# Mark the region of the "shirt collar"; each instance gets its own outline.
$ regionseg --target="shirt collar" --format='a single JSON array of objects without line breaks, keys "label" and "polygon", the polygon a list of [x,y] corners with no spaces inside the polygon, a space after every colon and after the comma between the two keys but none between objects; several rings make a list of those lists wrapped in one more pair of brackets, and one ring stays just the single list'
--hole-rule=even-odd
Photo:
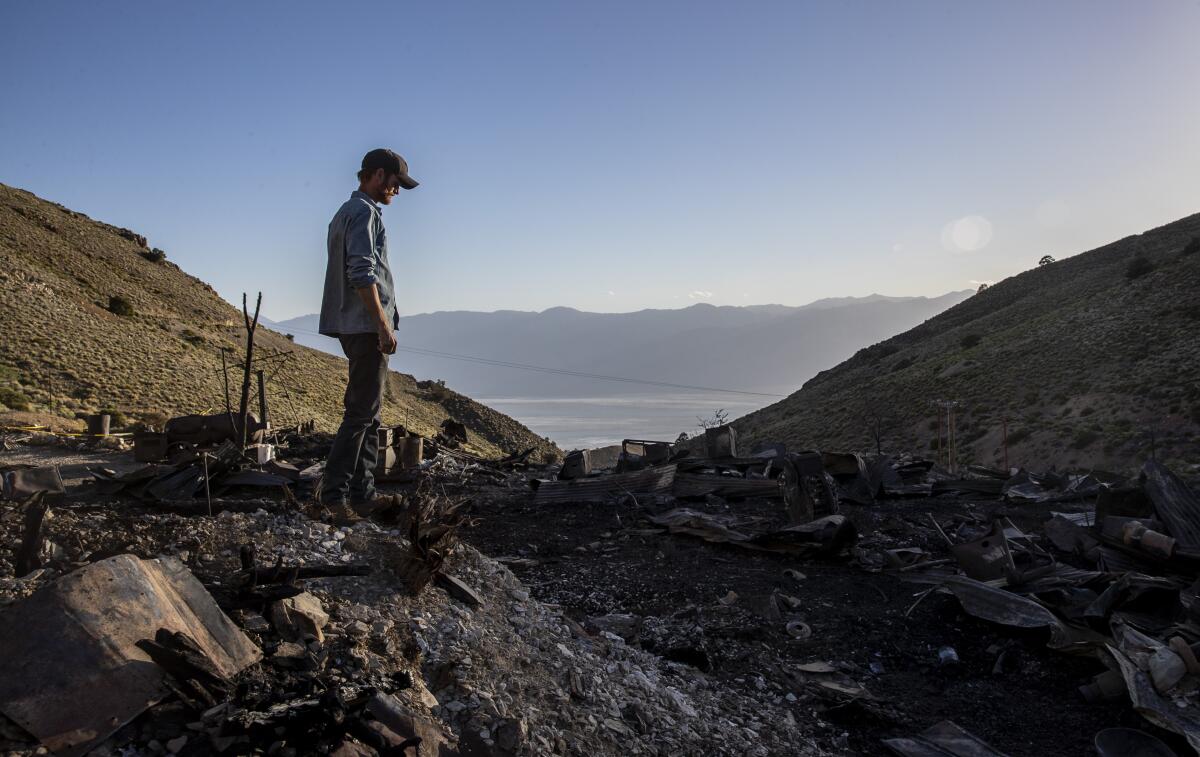
[{"label": "shirt collar", "polygon": [[373,205],[377,210],[380,207],[378,203],[366,193],[360,190],[355,190],[352,192],[351,199],[356,198],[365,200]]}]

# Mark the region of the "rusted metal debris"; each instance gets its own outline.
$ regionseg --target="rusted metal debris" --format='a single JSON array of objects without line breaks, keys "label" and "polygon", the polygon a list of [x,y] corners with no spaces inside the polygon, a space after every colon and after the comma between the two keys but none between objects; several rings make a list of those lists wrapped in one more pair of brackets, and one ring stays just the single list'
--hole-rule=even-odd
[{"label": "rusted metal debris", "polygon": [[0,639],[4,640],[5,654],[0,657],[0,710],[57,754],[79,755],[172,691],[165,672],[139,644],[157,638],[161,631],[186,634],[219,675],[227,679],[261,658],[260,650],[223,614],[198,580],[174,557],[143,561],[131,555],[122,555],[97,562],[73,572],[0,613]]},{"label": "rusted metal debris", "polygon": [[716,515],[686,508],[676,508],[660,514],[648,516],[649,522],[665,527],[669,532],[696,536],[712,543],[724,543],[751,550],[798,554],[835,553],[851,545],[857,537],[853,524],[842,515],[829,515],[811,522],[773,530],[750,531],[757,521],[733,516]]},{"label": "rusted metal debris", "polygon": [[534,502],[540,504],[579,502],[605,502],[624,495],[666,495],[671,493],[677,471],[676,466],[672,464],[639,471],[566,481],[532,480],[530,484],[534,491]]},{"label": "rusted metal debris", "polygon": [[14,467],[0,472],[0,494],[4,499],[15,500],[24,500],[40,492],[47,503],[54,504],[60,502],[66,494],[59,467],[55,465],[35,467]]},{"label": "rusted metal debris", "polygon": [[889,750],[902,757],[1008,757],[950,720],[944,720],[930,727],[917,736],[887,739],[882,742]]}]

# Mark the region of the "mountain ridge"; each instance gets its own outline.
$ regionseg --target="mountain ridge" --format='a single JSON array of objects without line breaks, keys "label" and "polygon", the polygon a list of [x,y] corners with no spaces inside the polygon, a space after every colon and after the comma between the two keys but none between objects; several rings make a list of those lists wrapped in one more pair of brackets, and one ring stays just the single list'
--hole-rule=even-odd
[{"label": "mountain ridge", "polygon": [[[895,333],[899,327],[915,324],[969,296],[968,289],[935,297],[901,297],[829,298],[802,306],[718,306],[702,303],[679,309],[645,309],[628,313],[589,313],[569,308],[550,308],[543,311],[445,311],[401,317],[398,335],[402,346],[593,374],[626,376],[668,383],[725,387],[784,395],[817,372],[848,356],[859,346]],[[426,355],[404,353],[396,361],[419,376],[436,376],[471,395],[571,396],[612,394],[616,386],[599,381],[538,376],[497,368],[484,375],[474,368]],[[294,331],[298,341],[321,349],[337,349],[333,341],[316,336],[316,314],[280,321],[277,328]]]},{"label": "mountain ridge", "polygon": [[[1128,468],[1150,454],[1179,462],[1194,461],[1200,445],[1200,339],[1200,303],[1200,213],[1010,277],[908,330],[864,348],[842,363],[816,374],[787,398],[733,421],[747,445],[778,440],[797,447],[933,452],[937,445],[936,400],[957,401],[959,463],[1003,464],[1006,433],[1010,464]],[[884,430],[878,446],[871,427]]]}]

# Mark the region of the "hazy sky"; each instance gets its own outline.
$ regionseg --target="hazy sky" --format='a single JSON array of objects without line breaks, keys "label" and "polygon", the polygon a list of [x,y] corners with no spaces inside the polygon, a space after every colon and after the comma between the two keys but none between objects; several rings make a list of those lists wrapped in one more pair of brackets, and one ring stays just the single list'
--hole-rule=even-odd
[{"label": "hazy sky", "polygon": [[716,3],[712,2],[378,3],[42,2],[0,4],[0,180],[141,233],[228,299],[262,289],[267,313],[278,320],[319,308],[328,220],[350,191],[363,152],[388,145],[407,157],[421,187],[400,197],[385,213],[402,311],[536,309],[559,305],[605,311],[715,304],[802,303],[828,295],[939,294],[1026,270],[1043,254],[1066,256],[1200,210],[1200,1]]}]

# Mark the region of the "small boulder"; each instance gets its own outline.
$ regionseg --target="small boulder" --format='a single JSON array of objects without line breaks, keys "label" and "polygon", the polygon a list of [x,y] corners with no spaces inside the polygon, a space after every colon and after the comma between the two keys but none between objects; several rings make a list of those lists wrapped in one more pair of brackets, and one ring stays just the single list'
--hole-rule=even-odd
[{"label": "small boulder", "polygon": [[329,616],[324,610],[319,600],[307,591],[298,595],[275,602],[270,606],[270,619],[280,636],[288,641],[305,641],[311,638],[323,643],[324,639],[323,629],[329,621]]}]

